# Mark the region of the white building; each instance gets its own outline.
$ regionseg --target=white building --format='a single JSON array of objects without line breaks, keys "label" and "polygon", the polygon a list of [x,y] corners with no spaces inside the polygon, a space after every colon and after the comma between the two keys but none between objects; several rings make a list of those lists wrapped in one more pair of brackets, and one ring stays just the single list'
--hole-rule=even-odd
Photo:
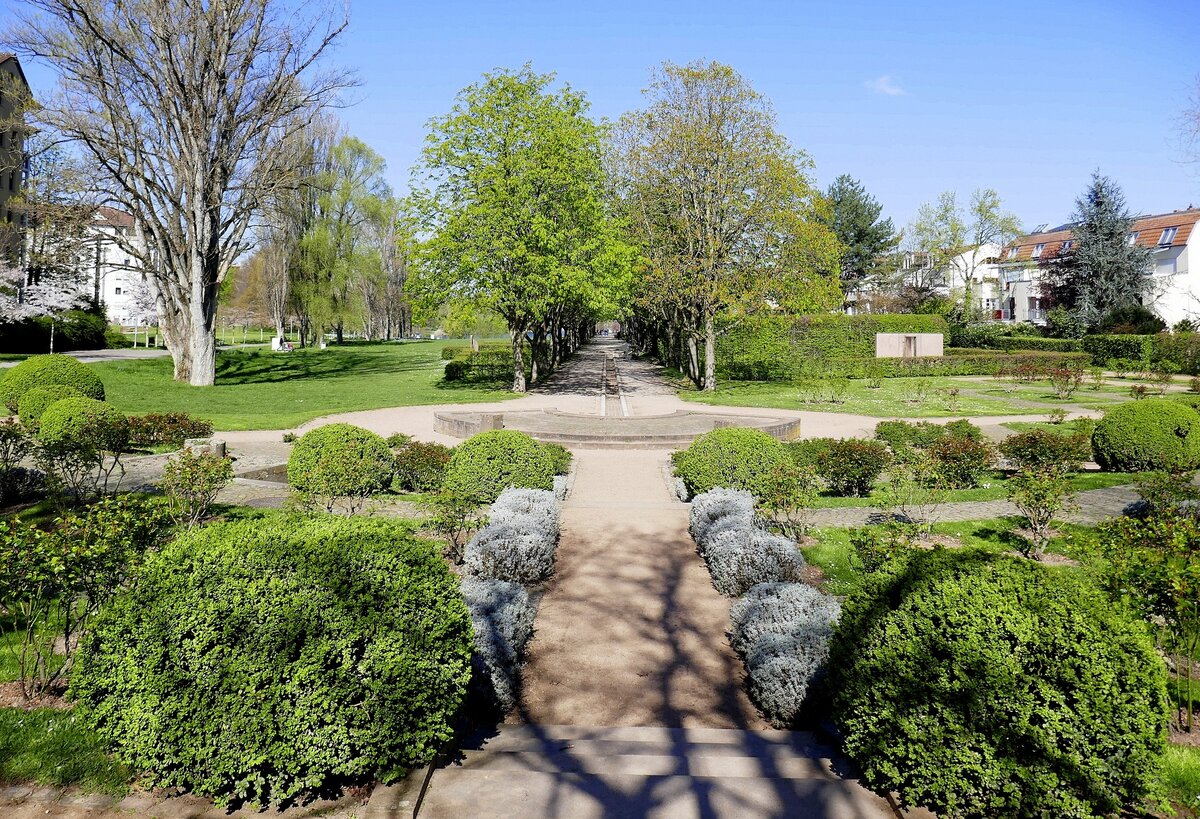
[{"label": "white building", "polygon": [[880,311],[886,313],[888,297],[884,295],[880,304],[881,291],[893,290],[900,286],[940,296],[963,295],[969,290],[976,306],[990,314],[999,309],[1001,270],[997,261],[1002,249],[996,244],[985,244],[936,263],[930,254],[917,251],[906,251],[894,255],[891,268],[864,282],[857,289],[846,293],[847,310],[850,314]]},{"label": "white building", "polygon": [[[1145,302],[1170,326],[1184,319],[1200,320],[1200,231],[1193,230],[1200,220],[1200,207],[1136,218],[1127,241],[1153,250],[1152,288]],[[993,317],[1003,320],[1043,322],[1046,316],[1041,284],[1046,264],[1069,251],[1073,240],[1073,226],[1069,224],[1033,232],[1018,239],[1004,250],[1000,265],[1000,274],[1003,280],[1002,304]]]},{"label": "white building", "polygon": [[87,257],[85,261],[87,280],[91,287],[91,298],[103,301],[109,322],[123,326],[153,323],[156,317],[147,314],[145,303],[145,290],[139,261],[119,245],[117,237],[129,244],[137,244],[132,216],[115,208],[99,207],[94,215]]}]

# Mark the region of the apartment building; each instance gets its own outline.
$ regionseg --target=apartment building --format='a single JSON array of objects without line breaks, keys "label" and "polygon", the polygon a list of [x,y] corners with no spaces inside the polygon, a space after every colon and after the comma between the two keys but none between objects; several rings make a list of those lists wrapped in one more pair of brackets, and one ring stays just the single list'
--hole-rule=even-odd
[{"label": "apartment building", "polygon": [[[1189,207],[1167,213],[1137,217],[1126,239],[1130,243],[1151,249],[1153,254],[1150,292],[1146,295],[1145,304],[1152,309],[1170,326],[1184,319],[1200,320],[1200,232],[1194,229],[1200,220],[1200,208]],[[1018,239],[1004,249],[999,263],[1003,305],[995,317],[1002,320],[1043,322],[1046,317],[1041,285],[1047,265],[1060,256],[1070,252],[1074,239],[1072,224],[1050,228],[1044,227]]]},{"label": "apartment building", "polygon": [[26,159],[24,153],[24,122],[22,112],[30,90],[18,59],[10,53],[0,53],[0,258],[15,264],[19,258],[21,247],[20,214],[13,208],[13,199],[20,194],[26,171]]}]

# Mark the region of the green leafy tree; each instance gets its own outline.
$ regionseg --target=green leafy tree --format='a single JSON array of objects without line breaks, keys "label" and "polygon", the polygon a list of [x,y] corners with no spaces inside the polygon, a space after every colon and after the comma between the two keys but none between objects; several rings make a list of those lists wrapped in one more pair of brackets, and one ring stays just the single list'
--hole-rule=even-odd
[{"label": "green leafy tree", "polygon": [[875,271],[878,260],[897,246],[899,239],[892,220],[881,218],[882,205],[867,192],[862,183],[843,173],[832,183],[825,193],[831,209],[825,221],[843,246],[840,262],[840,275],[843,286],[859,282]]},{"label": "green leafy tree", "polygon": [[451,112],[433,120],[418,169],[422,185],[413,193],[413,205],[429,238],[420,248],[418,269],[413,272],[416,289],[429,303],[466,300],[503,318],[512,337],[513,391],[527,389],[523,343],[529,336],[534,349],[534,370],[565,354],[558,346],[566,334],[581,340],[588,318],[619,300],[632,268],[632,253],[620,238],[607,210],[603,164],[604,130],[589,118],[586,97],[566,86],[554,90],[554,75],[536,74],[528,64],[518,71],[499,70],[461,91]]},{"label": "green leafy tree", "polygon": [[[790,312],[815,312],[834,308],[842,302],[836,274],[842,247],[829,226],[828,204],[814,188],[809,175],[813,163],[807,154],[792,147],[778,130],[773,106],[730,66],[715,63],[665,64],[653,73],[643,109],[625,114],[620,121],[614,163],[617,190],[630,226],[648,265],[640,285],[639,310],[672,327],[673,352],[698,386],[710,391],[716,388],[715,357],[718,319],[772,307]],[[704,346],[702,369],[697,344]]]},{"label": "green leafy tree", "polygon": [[918,269],[920,274],[910,284],[918,300],[931,298],[939,289],[948,288],[958,293],[965,312],[974,312],[980,288],[989,284],[982,281],[979,271],[991,258],[990,247],[1005,245],[1021,233],[1019,218],[1005,210],[997,192],[989,187],[974,190],[965,211],[961,208],[956,192],[950,191],[942,192],[935,202],[922,205],[908,231],[911,249],[919,254],[927,263]]},{"label": "green leafy tree", "polygon": [[1073,221],[1073,241],[1070,250],[1052,263],[1047,276],[1047,291],[1054,303],[1076,311],[1094,327],[1108,311],[1140,304],[1150,291],[1150,276],[1153,270],[1151,249],[1130,241],[1134,218],[1128,211],[1123,192],[1115,182],[1097,171],[1093,175],[1089,187],[1077,201]]}]

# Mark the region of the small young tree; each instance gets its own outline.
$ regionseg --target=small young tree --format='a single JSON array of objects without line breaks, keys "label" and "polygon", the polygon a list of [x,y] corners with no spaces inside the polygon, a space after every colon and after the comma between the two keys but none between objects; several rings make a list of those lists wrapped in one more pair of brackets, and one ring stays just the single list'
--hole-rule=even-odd
[{"label": "small young tree", "polygon": [[1073,504],[1070,479],[1058,472],[1041,470],[1023,470],[1008,480],[1008,498],[1026,519],[1028,528],[1027,546],[1021,549],[1024,555],[1038,560],[1042,557],[1051,532],[1050,525],[1056,515],[1071,508]]},{"label": "small young tree", "polygon": [[816,503],[824,484],[811,465],[798,465],[789,457],[776,464],[762,485],[760,501],[761,507],[784,535],[795,540],[805,537],[811,528]]}]

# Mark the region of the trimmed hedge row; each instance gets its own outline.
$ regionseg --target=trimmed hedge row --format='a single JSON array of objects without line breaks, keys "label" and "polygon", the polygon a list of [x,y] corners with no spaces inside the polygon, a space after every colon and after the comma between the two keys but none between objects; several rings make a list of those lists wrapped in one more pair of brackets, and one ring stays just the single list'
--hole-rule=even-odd
[{"label": "trimmed hedge row", "polygon": [[[513,372],[512,347],[507,343],[489,343],[479,345],[478,351],[459,347],[445,347],[442,351],[442,359],[446,361],[444,375],[445,381],[458,382],[484,382],[510,380]],[[532,363],[532,354],[529,345],[524,345],[524,358],[528,374]]]},{"label": "trimmed hedge row", "polygon": [[1154,352],[1154,337],[1141,335],[1090,335],[1082,339],[1082,347],[1091,357],[1093,363],[1101,365],[1112,359],[1125,359],[1133,361],[1151,360]]},{"label": "trimmed hedge row", "polygon": [[876,333],[949,333],[949,327],[941,316],[927,315],[885,314],[857,315],[832,314],[800,317],[765,316],[746,319],[728,328],[717,338],[717,366],[719,378],[736,380],[784,380],[805,372],[824,371],[839,361],[874,358]]}]

